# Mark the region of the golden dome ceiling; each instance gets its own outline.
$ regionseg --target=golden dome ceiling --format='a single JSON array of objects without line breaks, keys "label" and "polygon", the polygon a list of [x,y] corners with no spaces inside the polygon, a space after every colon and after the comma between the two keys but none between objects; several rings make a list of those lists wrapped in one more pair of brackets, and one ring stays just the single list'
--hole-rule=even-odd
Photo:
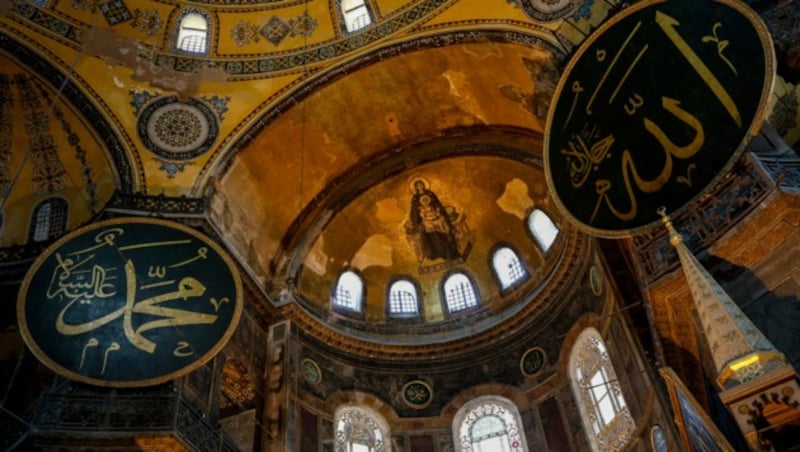
[{"label": "golden dome ceiling", "polygon": [[[70,229],[84,224],[100,211],[111,197],[117,184],[115,172],[107,157],[108,151],[95,130],[88,126],[84,116],[70,103],[64,101],[52,87],[33,75],[19,63],[0,52],[0,128],[0,138],[0,191],[3,195],[3,235],[0,245],[10,245],[31,240],[27,233],[31,220],[31,207],[52,196],[71,201],[66,221]],[[4,193],[13,186],[6,197]]]},{"label": "golden dome ceiling", "polygon": [[[489,267],[492,249],[504,240],[522,255],[533,275],[546,266],[524,225],[528,214],[536,205],[552,213],[540,165],[542,123],[530,106],[532,97],[555,82],[539,75],[554,56],[544,45],[533,47],[515,43],[461,43],[369,57],[346,69],[347,77],[330,77],[308,83],[314,90],[291,97],[293,104],[277,105],[280,116],[265,115],[259,134],[235,144],[223,171],[215,181],[211,206],[212,218],[265,288],[277,299],[282,291],[293,290],[309,312],[316,312],[318,320],[349,324],[348,329],[376,330],[389,335],[393,329],[385,314],[387,285],[396,277],[409,276],[421,286],[425,324],[445,324],[438,287],[447,270],[461,268],[476,279],[486,308],[500,313],[509,306],[511,298],[502,297]],[[466,217],[464,225],[474,237],[465,259],[451,259],[439,266],[420,262],[404,230],[410,208],[409,180],[421,179],[445,204]],[[363,320],[356,323],[327,318],[331,292],[342,269],[350,266],[363,272],[368,296]],[[508,67],[502,74],[491,69],[498,66]]]},{"label": "golden dome ceiling", "polygon": [[[398,276],[414,277],[423,292],[425,323],[455,330],[443,313],[437,286],[447,272],[460,267],[477,282],[487,315],[508,313],[533,302],[517,293],[502,293],[490,268],[491,253],[500,243],[512,246],[532,274],[521,292],[530,293],[554,274],[570,270],[563,256],[589,251],[551,207],[540,166],[542,124],[566,48],[577,43],[591,26],[588,5],[599,11],[598,23],[608,4],[570,0],[465,2],[452,0],[369,0],[374,24],[351,34],[343,28],[336,1],[259,1],[33,0],[14,3],[0,12],[0,47],[5,53],[2,74],[24,73],[51,104],[67,112],[85,152],[97,200],[70,219],[70,229],[90,219],[110,198],[113,192],[209,198],[208,220],[261,289],[280,306],[287,292],[296,295],[304,313],[345,333],[377,331],[390,335],[384,306],[387,285]],[[461,215],[470,238],[460,244],[459,259],[423,263],[406,231],[413,195],[408,186],[411,180],[421,180],[453,214]],[[341,269],[357,268],[366,278],[368,298],[365,316],[355,325],[327,317],[331,289]],[[526,228],[526,217],[534,207],[544,209],[565,232],[547,256],[537,247]],[[200,14],[208,21],[208,48],[204,55],[176,49],[179,21],[188,14]],[[27,212],[14,212],[14,232],[2,235],[11,244],[24,244]],[[70,132],[54,132],[60,159],[72,148]],[[13,187],[9,205],[32,194],[30,183]],[[86,181],[74,193],[58,192],[74,204],[90,190]],[[79,164],[66,163],[72,181],[84,181]],[[25,153],[15,146],[10,159],[19,162]],[[559,18],[567,15],[578,25],[565,27]]]}]

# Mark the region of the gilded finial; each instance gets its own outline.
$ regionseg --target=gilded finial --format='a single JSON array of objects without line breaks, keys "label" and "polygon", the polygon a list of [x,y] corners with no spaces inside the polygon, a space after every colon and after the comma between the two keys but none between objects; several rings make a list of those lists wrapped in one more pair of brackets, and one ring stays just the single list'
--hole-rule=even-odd
[{"label": "gilded finial", "polygon": [[657,208],[657,212],[662,218],[662,222],[668,230],[670,237],[670,242],[674,247],[683,242],[683,239],[681,235],[674,227],[669,216],[668,216],[666,212],[666,208],[664,206]]}]

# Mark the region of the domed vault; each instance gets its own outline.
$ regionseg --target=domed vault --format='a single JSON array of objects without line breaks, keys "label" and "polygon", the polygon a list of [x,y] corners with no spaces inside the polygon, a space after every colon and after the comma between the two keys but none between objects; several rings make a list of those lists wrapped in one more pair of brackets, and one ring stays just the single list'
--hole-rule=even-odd
[{"label": "domed vault", "polygon": [[[248,265],[251,272],[275,300],[296,299],[299,316],[308,316],[343,334],[373,341],[401,344],[440,342],[473,334],[510,318],[546,287],[567,254],[578,252],[573,234],[550,202],[541,165],[541,132],[558,57],[551,45],[467,40],[443,47],[417,42],[391,45],[316,75],[301,92],[290,93],[272,109],[265,111],[219,160],[221,169],[213,180],[212,219]],[[444,302],[442,282],[454,272],[463,272],[476,287],[481,308],[453,316]],[[401,278],[415,285],[420,302],[418,317],[394,319],[387,307],[390,285]],[[492,267],[492,254],[503,245],[517,253],[526,275],[522,282],[504,290]],[[355,311],[336,309],[336,285],[344,270],[353,270],[364,283],[364,305]],[[546,250],[537,243],[527,222],[532,210],[539,209],[564,230],[554,248]],[[425,234],[420,209],[431,200],[442,216],[444,234]]]},{"label": "domed vault", "polygon": [[[624,394],[630,422],[612,421],[617,441],[639,451],[649,447],[649,433],[663,427],[671,451],[680,441],[655,368],[669,364],[699,400],[705,400],[704,360],[710,355],[696,332],[691,296],[662,229],[629,240],[597,240],[578,230],[559,212],[545,182],[542,158],[545,120],[560,75],[571,52],[605,20],[636,2],[561,0],[364,0],[20,0],[0,3],[0,192],[0,382],[8,383],[0,422],[26,420],[19,437],[47,448],[127,448],[149,444],[221,451],[234,436],[242,450],[337,450],[338,418],[371,412],[391,427],[392,450],[451,450],[459,447],[456,426],[475,406],[516,408],[531,450],[588,450],[597,426],[583,422],[596,386],[575,372],[577,361],[616,369],[607,393]],[[127,392],[57,380],[27,352],[15,320],[16,293],[30,265],[55,239],[92,221],[123,216],[165,217],[202,230],[233,256],[244,282],[244,312],[232,337],[210,360],[175,381]],[[765,288],[797,296],[789,262],[797,253],[797,196],[783,189],[796,182],[796,156],[784,162],[768,132],[767,161],[749,152],[713,193],[675,221],[698,256],[713,254],[725,262],[714,265],[751,306],[762,305],[743,269],[763,275]],[[799,10],[793,1],[749,1],[769,23],[785,74],[776,81],[774,126],[789,144],[797,143],[796,30],[788,25]],[[735,41],[715,25],[703,45]],[[369,14],[348,17],[344,3]],[[543,223],[550,238],[537,236]]]}]

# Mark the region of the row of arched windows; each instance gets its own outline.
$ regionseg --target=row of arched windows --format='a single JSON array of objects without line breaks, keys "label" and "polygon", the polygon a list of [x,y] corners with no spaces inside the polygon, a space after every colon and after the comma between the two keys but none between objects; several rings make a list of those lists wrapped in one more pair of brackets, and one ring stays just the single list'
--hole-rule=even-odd
[{"label": "row of arched windows", "polygon": [[[518,410],[514,403],[503,397],[490,395],[478,397],[468,402],[457,412],[453,422],[453,430],[458,451],[478,452],[520,452],[528,450],[522,427],[522,421]],[[337,409],[335,413],[337,452],[381,452],[389,449],[385,446],[385,439],[392,436],[387,422],[378,413],[367,407],[355,405],[345,405]]]},{"label": "row of arched windows", "polygon": [[[590,326],[579,335],[570,354],[569,363],[570,380],[574,396],[578,403],[583,424],[593,451],[622,451],[630,440],[635,427],[633,419],[627,406],[604,342],[599,332]],[[518,408],[511,400],[499,396],[485,395],[471,400],[462,406],[454,416],[452,427],[455,450],[478,452],[518,452],[536,450],[536,445],[528,445],[522,420]],[[385,419],[370,408],[357,405],[345,405],[337,409],[335,413],[337,451],[360,452],[377,452],[386,450],[385,441],[391,437],[391,432]]]},{"label": "row of arched windows", "polygon": [[[440,290],[447,312],[451,314],[471,309],[479,306],[479,293],[471,278],[463,271],[459,270],[452,273],[443,280]],[[411,318],[421,315],[420,306],[421,299],[417,285],[411,278],[397,278],[390,286],[387,295],[387,312],[390,317],[399,318]],[[491,265],[501,290],[507,290],[517,286],[529,277],[529,272],[518,255],[511,247],[503,245],[498,247],[492,255]],[[349,269],[341,272],[332,295],[333,307],[357,313],[362,312],[365,295],[364,280],[354,271]],[[537,208],[528,217],[527,225],[537,244],[546,254],[558,236],[559,230],[547,214]]]},{"label": "row of arched windows", "polygon": [[[207,54],[210,39],[211,21],[210,17],[204,10],[193,8],[184,12],[178,21],[177,34],[175,42],[175,49],[183,52],[202,55]],[[365,0],[339,0],[340,18],[344,33],[352,33],[367,27],[373,23],[372,13],[369,6]]]}]

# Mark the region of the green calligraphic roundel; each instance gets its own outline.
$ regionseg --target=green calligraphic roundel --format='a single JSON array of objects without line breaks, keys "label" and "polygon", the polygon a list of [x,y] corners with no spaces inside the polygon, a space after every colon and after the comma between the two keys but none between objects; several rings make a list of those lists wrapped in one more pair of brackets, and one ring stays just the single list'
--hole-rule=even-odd
[{"label": "green calligraphic roundel", "polygon": [[37,259],[23,281],[17,304],[17,314],[21,332],[27,344],[37,358],[54,371],[68,378],[90,384],[113,387],[131,387],[155,385],[184,375],[209,361],[225,344],[237,326],[242,310],[242,291],[240,278],[233,262],[217,244],[193,229],[168,221],[138,218],[125,218],[95,223],[66,235],[51,246]]},{"label": "green calligraphic roundel", "polygon": [[433,389],[426,383],[419,380],[414,380],[405,384],[402,389],[403,400],[408,407],[415,409],[423,409],[428,407],[433,400]]},{"label": "green calligraphic roundel", "polygon": [[530,377],[539,374],[544,368],[547,363],[547,359],[545,351],[539,347],[534,347],[527,350],[523,355],[520,361],[520,369],[523,375]]},{"label": "green calligraphic roundel", "polygon": [[767,101],[772,89],[775,67],[771,38],[759,17],[739,0],[646,0],[629,7],[603,24],[582,44],[568,64],[557,87],[546,125],[544,153],[546,180],[558,206],[582,229],[597,236],[616,237],[637,233],[660,223],[657,209],[663,205],[672,216],[680,213],[691,202],[710,189],[729,169],[761,127],[765,118]]},{"label": "green calligraphic roundel", "polygon": [[309,358],[306,358],[301,361],[301,365],[302,373],[304,377],[307,382],[313,385],[318,385],[322,380],[322,372],[318,364],[313,360]]}]

